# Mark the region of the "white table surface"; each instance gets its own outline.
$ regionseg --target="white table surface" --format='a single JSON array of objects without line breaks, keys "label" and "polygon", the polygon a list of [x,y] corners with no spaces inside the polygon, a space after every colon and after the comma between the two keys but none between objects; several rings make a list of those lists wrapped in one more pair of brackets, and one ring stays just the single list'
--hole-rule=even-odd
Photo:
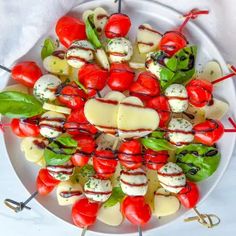
[{"label": "white table surface", "polygon": [[[1,136],[0,140],[0,227],[0,235],[13,236],[25,236],[32,235],[36,236],[54,234],[52,235],[62,236],[66,235],[75,236],[80,234],[79,230],[73,226],[64,223],[46,211],[34,201],[30,204],[34,208],[30,211],[25,210],[23,213],[16,214],[4,207],[3,200],[7,197],[22,200],[27,198],[28,194],[16,176],[11,166]],[[29,33],[27,30],[23,32],[17,32],[20,27],[32,21],[26,10],[27,9],[34,13],[34,18],[42,28],[54,23],[57,18],[65,13],[74,5],[82,1],[70,0],[37,0],[39,1],[25,0],[18,1],[12,0],[0,0],[0,62],[6,65],[10,65],[18,58],[33,46],[40,36],[40,34],[34,34],[29,43],[22,50],[16,50],[18,45],[22,44],[22,40],[29,38]],[[224,176],[221,181],[206,201],[198,208],[203,212],[217,214],[221,219],[221,223],[218,227],[211,229],[207,229],[200,226],[196,223],[184,223],[181,219],[167,227],[151,233],[146,233],[143,235],[160,235],[162,236],[179,233],[183,236],[187,235],[196,236],[203,235],[212,236],[232,235],[236,234],[236,150],[235,150],[230,164]],[[194,7],[205,8],[212,10],[210,15],[196,21],[213,39],[228,62],[236,63],[236,30],[235,26],[236,20],[236,11],[235,0],[162,0],[159,1],[176,9],[185,12]],[[51,13],[41,19],[40,14],[49,8]],[[0,78],[4,80],[4,74],[0,72]],[[95,235],[89,231],[86,235]]]}]

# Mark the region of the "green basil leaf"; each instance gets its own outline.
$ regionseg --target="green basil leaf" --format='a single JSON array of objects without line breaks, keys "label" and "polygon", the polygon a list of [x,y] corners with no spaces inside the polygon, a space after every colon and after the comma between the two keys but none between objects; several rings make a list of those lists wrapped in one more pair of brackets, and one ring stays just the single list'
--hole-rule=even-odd
[{"label": "green basil leaf", "polygon": [[165,133],[161,131],[155,131],[151,133],[151,137],[162,139],[164,138],[164,135]]},{"label": "green basil leaf", "polygon": [[176,164],[178,164],[183,170],[188,180],[195,182],[198,182],[204,180],[213,174],[216,170],[219,164],[221,155],[215,147],[203,145],[204,144],[191,144],[184,147],[177,149],[176,156]]},{"label": "green basil leaf", "polygon": [[177,83],[181,84],[186,82],[190,79],[192,78],[195,73],[195,64],[197,53],[197,47],[195,46],[190,46],[184,48],[180,50],[173,56],[167,60],[166,61],[165,66],[163,66],[160,72],[160,80],[162,89],[166,89],[170,84]]},{"label": "green basil leaf", "polygon": [[141,141],[143,145],[147,148],[151,149],[155,151],[170,150],[175,150],[175,149],[167,140],[163,139],[157,139],[153,137],[149,137],[151,138],[142,138]]},{"label": "green basil leaf", "polygon": [[11,118],[26,118],[34,116],[42,113],[43,111],[42,105],[34,96],[14,91],[6,91],[4,92],[0,92],[0,114],[4,115]]},{"label": "green basil leaf", "polygon": [[121,187],[115,187],[112,189],[112,193],[108,200],[102,205],[105,207],[111,207],[118,203],[119,202],[121,202],[125,196],[125,195],[122,190]]},{"label": "green basil leaf", "polygon": [[57,47],[56,41],[55,43],[51,38],[48,38],[44,40],[44,44],[41,51],[41,56],[42,60],[43,60],[47,57],[51,55],[52,55],[52,54],[55,50]]},{"label": "green basil leaf", "polygon": [[72,138],[69,136],[61,136],[59,137],[48,145],[48,146],[44,151],[44,157],[47,165],[61,165],[69,161],[72,155],[76,152],[77,146],[77,141]]},{"label": "green basil leaf", "polygon": [[87,164],[85,165],[80,169],[79,174],[80,175],[84,177],[90,177],[94,176],[95,172],[93,165]]},{"label": "green basil leaf", "polygon": [[91,17],[88,17],[86,21],[85,20],[86,29],[86,33],[88,40],[92,43],[95,48],[101,48],[102,46],[102,45],[99,39],[98,34],[95,27],[93,22],[92,21]]}]

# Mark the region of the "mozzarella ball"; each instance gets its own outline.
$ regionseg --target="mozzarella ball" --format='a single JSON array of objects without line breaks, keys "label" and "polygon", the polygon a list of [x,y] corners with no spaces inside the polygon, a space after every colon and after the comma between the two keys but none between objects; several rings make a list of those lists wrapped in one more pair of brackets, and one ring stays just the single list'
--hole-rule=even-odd
[{"label": "mozzarella ball", "polygon": [[109,41],[107,47],[107,52],[109,55],[109,59],[111,63],[116,62],[120,62],[129,61],[131,58],[133,54],[133,48],[131,42],[125,38],[114,38]]},{"label": "mozzarella ball", "polygon": [[171,84],[165,91],[165,95],[167,96],[169,104],[171,108],[172,112],[183,112],[187,110],[188,106],[188,97],[186,87],[180,84]]},{"label": "mozzarella ball", "polygon": [[171,143],[177,146],[180,146],[185,145],[190,143],[194,140],[194,136],[192,132],[192,128],[193,128],[192,124],[188,121],[182,118],[172,118],[170,122],[169,122],[167,135]]},{"label": "mozzarella ball", "polygon": [[49,74],[47,74],[42,76],[36,81],[36,82],[34,85],[33,92],[34,96],[38,99],[40,100],[47,101],[47,100],[52,101],[56,99],[56,90],[57,88],[62,82],[57,76]]},{"label": "mozzarella ball", "polygon": [[64,123],[66,119],[66,118],[64,114],[51,111],[48,111],[42,115],[39,124],[40,130],[40,134],[45,137],[48,138],[55,138],[62,134],[63,130]]},{"label": "mozzarella ball", "polygon": [[120,176],[120,184],[123,192],[128,195],[131,196],[143,196],[147,193],[148,185],[148,180],[146,174],[144,170],[140,168],[133,170],[122,170]]},{"label": "mozzarella ball", "polygon": [[66,58],[69,65],[75,68],[80,68],[87,63],[92,61],[94,58],[94,53],[93,55],[94,49],[91,43],[86,40],[80,40],[73,42],[71,45],[68,49],[66,54]]},{"label": "mozzarella ball", "polygon": [[186,177],[181,168],[176,164],[172,162],[166,163],[163,167],[158,170],[158,178],[160,183],[162,187],[168,191],[173,193],[177,193],[179,192],[185,187],[186,183]]},{"label": "mozzarella ball", "polygon": [[50,175],[54,178],[61,181],[65,181],[69,180],[69,179],[73,174],[74,170],[74,166],[70,161],[62,165],[60,165],[54,166],[50,165],[46,167]]},{"label": "mozzarella ball", "polygon": [[105,202],[111,196],[112,190],[112,185],[110,180],[108,179],[101,179],[93,177],[92,177],[85,183],[84,188],[84,192],[86,197],[91,200],[99,202]]}]

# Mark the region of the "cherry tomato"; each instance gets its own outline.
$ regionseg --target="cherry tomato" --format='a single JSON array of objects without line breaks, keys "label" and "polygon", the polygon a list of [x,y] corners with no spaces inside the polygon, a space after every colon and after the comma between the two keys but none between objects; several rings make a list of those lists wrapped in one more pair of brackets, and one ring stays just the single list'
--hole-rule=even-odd
[{"label": "cherry tomato", "polygon": [[167,124],[170,118],[171,112],[170,106],[169,105],[168,100],[165,96],[161,95],[161,96],[156,97],[149,100],[146,105],[148,107],[156,110],[158,113],[160,120],[159,127],[162,127],[160,128],[166,127]]},{"label": "cherry tomato", "polygon": [[57,92],[59,101],[63,104],[70,108],[74,109],[78,109],[84,106],[85,100],[87,97],[86,93],[83,90],[79,88],[75,82],[71,82],[70,84],[63,84],[63,85],[58,87]]},{"label": "cherry tomato", "polygon": [[133,140],[129,141],[126,141],[124,142],[120,145],[118,157],[121,165],[129,169],[136,169],[142,166],[142,147],[141,143],[137,140]]},{"label": "cherry tomato", "polygon": [[109,150],[96,150],[93,157],[93,165],[98,177],[106,179],[111,177],[115,172],[117,164],[117,161],[113,152]]},{"label": "cherry tomato", "polygon": [[182,205],[186,208],[194,208],[198,202],[200,195],[198,187],[195,183],[191,182],[187,182],[186,187],[183,188],[177,195],[178,198]]},{"label": "cherry tomato", "polygon": [[95,149],[96,145],[95,141],[92,136],[87,134],[82,133],[77,136],[73,138],[78,142],[78,148],[79,150],[72,156],[71,160],[73,164],[73,165],[82,167],[83,166],[87,164],[91,155],[91,154]]},{"label": "cherry tomato", "polygon": [[26,86],[27,87],[33,88],[36,81],[42,76],[42,72],[38,65],[35,62],[31,61],[25,61],[17,64],[12,68],[11,73],[13,79],[17,81],[17,82]]},{"label": "cherry tomato", "polygon": [[141,100],[146,101],[153,97],[161,95],[160,94],[161,90],[159,81],[157,79],[152,73],[148,72],[141,72],[139,75],[137,80],[131,85],[130,89],[131,95],[139,97]]},{"label": "cherry tomato", "polygon": [[47,195],[51,192],[52,192],[55,186],[46,186],[39,177],[38,175],[36,182],[37,191],[38,191],[40,195]]},{"label": "cherry tomato", "polygon": [[92,225],[95,223],[99,208],[99,203],[95,202],[91,202],[86,198],[82,198],[75,203],[72,208],[72,219],[75,225],[79,227],[84,228]]},{"label": "cherry tomato", "polygon": [[41,169],[38,174],[38,175],[40,179],[45,185],[49,187],[58,185],[60,182],[61,181],[57,180],[51,176],[46,168]]},{"label": "cherry tomato", "polygon": [[164,165],[168,162],[168,160],[169,156],[168,151],[154,151],[150,149],[147,149],[144,156],[146,164],[146,167],[153,170],[158,170]]},{"label": "cherry tomato", "polygon": [[104,29],[106,37],[112,39],[110,38],[121,37],[125,37],[128,33],[131,26],[131,21],[129,17],[127,15],[119,13],[115,13],[110,16],[106,24]]},{"label": "cherry tomato", "polygon": [[67,119],[66,123],[64,124],[64,128],[68,134],[75,136],[81,134],[79,133],[84,132],[90,134],[95,134],[97,133],[97,129],[91,124],[88,122],[84,114],[84,108],[82,108],[78,110],[73,110]]},{"label": "cherry tomato", "polygon": [[124,63],[112,63],[111,66],[110,71],[110,75],[108,81],[108,85],[112,90],[121,91],[121,92],[125,91],[129,89],[134,79],[135,75],[135,74],[132,68],[130,68],[128,64]]},{"label": "cherry tomato", "polygon": [[95,95],[97,91],[99,91],[103,89],[105,87],[108,76],[108,72],[97,65],[95,64],[86,64],[79,70],[78,74],[79,80],[87,89],[91,90],[90,93],[91,95]]},{"label": "cherry tomato", "polygon": [[137,225],[142,226],[148,222],[150,220],[151,216],[151,210],[150,206],[146,203],[145,202],[145,198],[142,196],[127,196],[122,203],[121,208],[122,213],[123,213],[128,220],[133,224]]},{"label": "cherry tomato", "polygon": [[86,39],[85,24],[80,20],[76,18],[69,16],[62,16],[57,22],[55,31],[61,43],[67,48],[75,41],[78,40],[84,40]]},{"label": "cherry tomato", "polygon": [[12,119],[11,124],[11,128],[14,133],[15,134],[20,137],[33,137],[38,136],[40,132],[39,131],[39,126],[31,121],[30,119],[18,119],[14,118],[16,119]]},{"label": "cherry tomato", "polygon": [[181,33],[177,31],[168,31],[170,32],[166,32],[161,39],[159,45],[159,49],[163,51],[169,55],[169,56],[173,56],[176,53],[181,49],[187,46],[188,42],[182,33]]},{"label": "cherry tomato", "polygon": [[212,146],[214,144],[221,138],[224,133],[224,127],[222,123],[220,121],[216,120],[209,119],[202,123],[198,124],[193,127],[194,135],[196,141],[206,145]]}]

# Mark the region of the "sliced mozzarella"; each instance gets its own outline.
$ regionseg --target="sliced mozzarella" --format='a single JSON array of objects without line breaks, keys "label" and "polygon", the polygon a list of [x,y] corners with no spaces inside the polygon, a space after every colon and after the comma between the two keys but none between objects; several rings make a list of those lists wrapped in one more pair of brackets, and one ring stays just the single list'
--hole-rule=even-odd
[{"label": "sliced mozzarella", "polygon": [[69,64],[68,64],[66,59],[63,59],[53,55],[51,55],[47,57],[43,60],[43,65],[46,70],[51,73],[59,75],[68,75],[69,73]]},{"label": "sliced mozzarella", "polygon": [[87,198],[94,201],[101,202],[105,202],[111,196],[112,190],[112,185],[110,180],[108,179],[100,179],[93,177],[92,177],[85,183],[84,188],[84,193]]},{"label": "sliced mozzarella", "polygon": [[158,170],[158,178],[162,187],[166,189],[167,191],[171,192],[176,193],[180,192],[182,188],[186,185],[186,177],[181,168],[176,164],[172,162],[168,162],[168,163]]},{"label": "sliced mozzarella", "polygon": [[229,108],[229,104],[220,100],[214,98],[211,105],[208,105],[204,107],[205,113],[205,118],[210,119],[214,119],[221,120],[225,115],[228,112]]},{"label": "sliced mozzarella", "polygon": [[223,73],[222,74],[222,69],[220,65],[217,61],[209,61],[205,66],[202,73],[198,76],[202,79],[203,79],[207,80],[211,82],[217,79],[222,77]]},{"label": "sliced mozzarella", "polygon": [[35,163],[41,167],[45,167],[46,166],[46,162],[44,157],[43,157],[37,162]]},{"label": "sliced mozzarella", "polygon": [[47,100],[52,101],[56,99],[56,90],[57,88],[62,82],[57,76],[49,74],[46,74],[39,78],[34,85],[34,89],[33,90],[34,96],[40,100],[46,101]]},{"label": "sliced mozzarella", "polygon": [[146,174],[144,170],[140,168],[133,170],[122,170],[120,176],[120,184],[123,192],[128,195],[131,196],[143,196],[147,193],[148,185],[148,180]]},{"label": "sliced mozzarella", "polygon": [[97,149],[98,150],[112,149],[113,146],[115,141],[116,141],[117,138],[114,136],[104,133],[103,133],[96,139]]},{"label": "sliced mozzarella", "polygon": [[60,182],[60,183],[57,187],[57,198],[58,204],[62,206],[71,205],[81,198],[82,194],[82,188],[80,184],[78,183],[73,183],[70,181],[63,181],[65,182]]},{"label": "sliced mozzarella", "polygon": [[25,157],[28,161],[36,163],[41,161],[42,157],[43,158],[45,146],[48,144],[48,141],[44,139],[40,138],[30,137],[25,137],[27,138],[23,138],[21,144],[21,151],[23,151],[25,155]]},{"label": "sliced mozzarella", "polygon": [[133,54],[133,48],[131,43],[128,39],[124,38],[114,38],[109,41],[107,45],[107,52],[109,56],[109,59],[111,63],[116,62],[122,62],[129,61],[131,58]]},{"label": "sliced mozzarella", "polygon": [[99,34],[101,34],[107,22],[109,16],[107,12],[104,8],[98,7],[99,8],[95,8],[94,13],[94,24],[96,29]]},{"label": "sliced mozzarella", "polygon": [[120,102],[121,101],[127,97],[122,93],[117,91],[112,91],[108,93],[107,93],[105,97],[104,98],[109,100],[116,101]]},{"label": "sliced mozzarella", "polygon": [[26,87],[26,86],[19,84],[13,84],[15,85],[10,85],[4,88],[3,91],[14,91],[23,93],[28,94],[29,94],[29,88]]},{"label": "sliced mozzarella", "polygon": [[160,40],[162,37],[162,35],[158,32],[154,30],[153,29],[150,24],[143,24],[139,26],[137,36],[137,41],[140,53],[147,53],[156,50],[160,41]]},{"label": "sliced mozzarella", "polygon": [[68,49],[66,54],[66,58],[69,65],[76,68],[80,68],[87,63],[92,61],[94,58],[94,54],[93,56],[94,49],[91,43],[86,40],[80,40],[73,42],[71,45]]},{"label": "sliced mozzarella", "polygon": [[45,102],[43,105],[43,109],[51,111],[54,111],[60,113],[69,114],[71,113],[71,109],[66,107],[56,105],[47,103]]},{"label": "sliced mozzarella", "polygon": [[188,97],[187,92],[184,85],[178,84],[172,84],[165,90],[165,94],[168,99],[168,101],[172,111],[177,113],[180,112],[186,111],[188,107]]},{"label": "sliced mozzarella", "polygon": [[117,226],[121,224],[123,220],[123,216],[120,209],[121,207],[119,202],[114,205],[115,206],[107,207],[102,206],[99,210],[97,217],[98,220],[108,225],[113,226]]},{"label": "sliced mozzarella", "polygon": [[73,81],[77,81],[79,79],[78,76],[79,69],[78,68],[70,67],[69,76],[70,80]]},{"label": "sliced mozzarella", "polygon": [[101,49],[96,49],[95,54],[96,59],[97,61],[100,65],[102,67],[107,70],[111,69],[110,68],[110,66],[108,58],[106,52],[105,53],[104,49],[100,48]]},{"label": "sliced mozzarella", "polygon": [[41,117],[41,119],[39,123],[40,129],[40,134],[45,137],[48,138],[55,138],[62,134],[63,130],[63,126],[66,119],[65,115],[64,114],[51,111],[44,113]]},{"label": "sliced mozzarella", "polygon": [[145,67],[145,63],[139,62],[129,62],[129,66],[134,69],[144,69]]},{"label": "sliced mozzarella", "polygon": [[171,215],[175,213],[179,210],[180,206],[180,203],[176,196],[171,195],[170,192],[169,192],[163,188],[159,188],[155,193],[154,200],[154,215],[158,217],[166,216]]},{"label": "sliced mozzarella", "polygon": [[192,133],[192,128],[193,128],[192,124],[188,121],[182,118],[172,118],[170,122],[169,122],[167,135],[171,143],[177,146],[181,146],[192,142],[194,138],[194,136]]}]

